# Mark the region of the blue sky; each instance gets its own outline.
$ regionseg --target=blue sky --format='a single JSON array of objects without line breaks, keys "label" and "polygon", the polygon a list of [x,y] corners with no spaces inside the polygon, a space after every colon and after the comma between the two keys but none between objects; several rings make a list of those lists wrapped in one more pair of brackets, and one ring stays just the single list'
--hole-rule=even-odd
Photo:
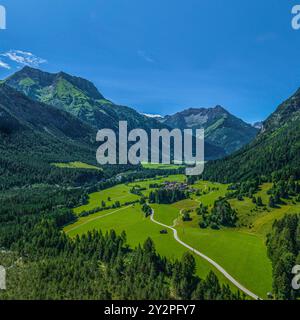
[{"label": "blue sky", "polygon": [[[106,97],[118,103],[133,107],[142,112],[156,114],[171,114],[188,107],[209,107],[220,104],[236,115],[250,122],[266,118],[280,102],[292,94],[300,85],[300,31],[296,31],[291,28],[291,9],[299,0],[183,0],[75,0],[0,0],[0,4],[7,8],[7,30],[0,30],[0,79],[5,77],[27,63],[51,72],[63,71],[90,79]],[[23,54],[19,51],[32,52],[32,56]]]}]

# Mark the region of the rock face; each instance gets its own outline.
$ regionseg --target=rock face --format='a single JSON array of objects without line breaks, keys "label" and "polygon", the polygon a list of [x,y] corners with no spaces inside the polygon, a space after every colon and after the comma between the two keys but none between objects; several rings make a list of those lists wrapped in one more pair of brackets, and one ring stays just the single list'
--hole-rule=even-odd
[{"label": "rock face", "polygon": [[257,133],[258,129],[244,122],[231,114],[221,106],[217,106],[213,108],[191,108],[171,116],[167,116],[161,121],[165,124],[174,128],[192,128],[190,129],[204,128],[206,133],[206,141],[213,145],[223,149],[226,155],[228,155],[238,150],[243,146],[253,140]]}]

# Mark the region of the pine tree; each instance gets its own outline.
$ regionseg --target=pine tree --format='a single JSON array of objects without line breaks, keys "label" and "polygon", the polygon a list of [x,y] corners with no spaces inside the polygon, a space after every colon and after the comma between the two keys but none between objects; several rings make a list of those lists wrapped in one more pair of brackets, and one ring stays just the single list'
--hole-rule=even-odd
[{"label": "pine tree", "polygon": [[259,195],[257,198],[257,206],[262,207],[263,205],[262,199]]},{"label": "pine tree", "polygon": [[275,208],[275,201],[273,197],[274,196],[270,196],[269,201],[269,205],[271,208]]}]

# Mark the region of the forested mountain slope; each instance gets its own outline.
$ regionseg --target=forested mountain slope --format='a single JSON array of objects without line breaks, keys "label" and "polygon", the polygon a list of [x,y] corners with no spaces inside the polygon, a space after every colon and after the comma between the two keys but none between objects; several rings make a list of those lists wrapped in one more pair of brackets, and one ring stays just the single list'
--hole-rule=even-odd
[{"label": "forested mountain slope", "polygon": [[[95,131],[90,127],[71,115],[65,112],[53,107],[30,100],[29,98],[4,84],[0,84],[0,173],[0,188],[4,188],[17,185],[28,185],[39,182],[50,182],[55,183],[73,180],[74,177],[80,175],[80,170],[76,173],[69,170],[58,169],[51,166],[51,162],[65,162],[77,160],[88,162],[95,163],[95,152],[96,146],[94,142]],[[100,171],[92,174],[98,179],[102,176]]]},{"label": "forested mountain slope", "polygon": [[204,174],[204,178],[226,182],[244,181],[253,178],[263,177],[269,180],[273,177],[277,179],[287,179],[292,175],[299,179],[300,177],[300,88],[295,94],[281,104],[276,110],[263,124],[263,128],[254,141],[247,145],[239,151],[224,159],[216,161],[213,161],[206,166]]}]

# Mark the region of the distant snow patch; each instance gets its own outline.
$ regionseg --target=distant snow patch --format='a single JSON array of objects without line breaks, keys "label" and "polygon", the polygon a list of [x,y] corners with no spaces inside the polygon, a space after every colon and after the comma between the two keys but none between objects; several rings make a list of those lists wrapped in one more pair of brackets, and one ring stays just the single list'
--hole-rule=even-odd
[{"label": "distant snow patch", "polygon": [[149,118],[164,118],[160,115],[156,114],[149,114],[143,113],[141,114]]}]

